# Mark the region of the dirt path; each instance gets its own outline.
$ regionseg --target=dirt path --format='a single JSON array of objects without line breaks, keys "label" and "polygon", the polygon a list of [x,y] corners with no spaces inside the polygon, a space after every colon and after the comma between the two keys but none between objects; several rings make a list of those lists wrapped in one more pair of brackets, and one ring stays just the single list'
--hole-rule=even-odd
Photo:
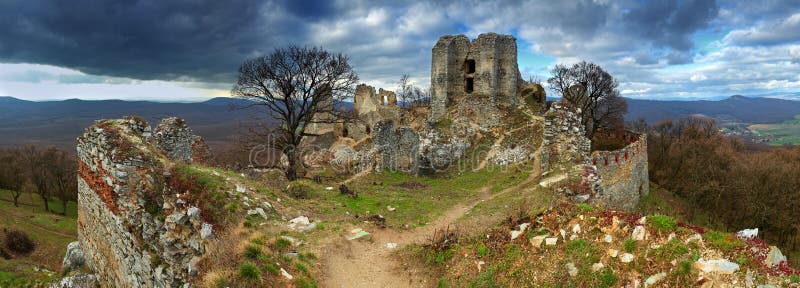
[{"label": "dirt path", "polygon": [[435,283],[427,283],[418,268],[397,263],[392,257],[391,253],[395,250],[387,247],[387,243],[397,243],[397,249],[413,243],[421,243],[433,234],[436,229],[443,229],[450,225],[463,216],[471,209],[482,202],[531,184],[538,180],[538,169],[522,182],[494,194],[490,193],[491,183],[485,186],[478,191],[479,198],[471,202],[457,205],[444,212],[441,216],[428,225],[411,230],[377,229],[369,229],[373,241],[354,240],[350,241],[342,239],[330,248],[330,254],[326,255],[324,262],[327,268],[321,282],[323,287],[431,287]]}]

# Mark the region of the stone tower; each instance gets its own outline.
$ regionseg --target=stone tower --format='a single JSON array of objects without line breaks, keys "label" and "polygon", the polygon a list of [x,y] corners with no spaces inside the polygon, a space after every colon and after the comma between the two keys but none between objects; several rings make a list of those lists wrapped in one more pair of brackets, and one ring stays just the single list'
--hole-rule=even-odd
[{"label": "stone tower", "polygon": [[446,112],[448,107],[453,100],[460,97],[479,96],[488,97],[492,104],[508,103],[515,106],[518,102],[517,96],[518,87],[521,77],[518,69],[516,40],[513,36],[489,33],[479,35],[477,39],[470,41],[466,35],[447,35],[441,37],[432,50],[431,81],[431,105],[429,121],[434,122],[439,120]]}]

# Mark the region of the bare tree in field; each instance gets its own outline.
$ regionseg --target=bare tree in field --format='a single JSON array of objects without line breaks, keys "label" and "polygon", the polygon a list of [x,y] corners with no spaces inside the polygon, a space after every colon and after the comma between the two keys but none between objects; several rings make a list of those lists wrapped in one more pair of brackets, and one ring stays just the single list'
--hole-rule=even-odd
[{"label": "bare tree in field", "polygon": [[23,194],[23,186],[28,180],[28,176],[27,171],[25,171],[20,152],[16,149],[2,149],[0,152],[0,188],[11,190],[14,206],[19,207],[18,199]]},{"label": "bare tree in field", "polygon": [[54,149],[48,149],[46,154],[50,163],[48,171],[49,171],[51,184],[56,197],[61,201],[61,214],[66,216],[67,208],[67,203],[71,200],[77,200],[77,179],[75,176],[77,172],[76,162],[73,157],[72,157],[62,150],[58,150],[53,148]]},{"label": "bare tree in field", "polygon": [[[264,107],[269,116],[280,123],[273,133],[261,134],[275,136],[272,143],[286,155],[289,163],[286,173],[287,178],[291,180],[297,179],[298,170],[302,169],[302,161],[298,147],[305,136],[318,136],[307,132],[307,128],[314,123],[330,123],[345,115],[344,111],[335,109],[342,100],[352,96],[353,90],[358,78],[348,61],[348,57],[343,54],[335,54],[318,47],[292,47],[275,49],[271,54],[246,60],[239,69],[238,79],[231,92],[233,96],[254,101],[255,105]],[[332,117],[316,117],[314,116],[326,114]]]},{"label": "bare tree in field", "polygon": [[555,66],[552,72],[553,76],[547,80],[550,88],[559,93],[562,97],[582,110],[583,116],[582,122],[586,128],[587,137],[592,138],[596,131],[603,129],[621,129],[624,125],[624,115],[627,111],[627,104],[616,89],[619,83],[608,73],[599,66],[590,62],[582,61],[569,67],[561,64]]},{"label": "bare tree in field", "polygon": [[49,212],[49,201],[51,190],[50,174],[48,170],[48,160],[45,152],[33,145],[29,145],[22,148],[20,151],[24,160],[23,162],[29,169],[28,173],[34,188],[34,192],[38,194],[43,203],[45,210]]}]

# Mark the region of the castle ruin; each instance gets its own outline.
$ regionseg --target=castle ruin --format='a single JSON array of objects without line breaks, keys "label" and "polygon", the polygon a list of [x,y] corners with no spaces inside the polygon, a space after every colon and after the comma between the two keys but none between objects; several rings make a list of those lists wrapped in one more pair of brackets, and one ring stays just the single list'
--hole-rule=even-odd
[{"label": "castle ruin", "polygon": [[468,37],[464,35],[451,36],[451,35],[441,37],[432,50],[431,79],[431,103],[429,121],[434,122],[440,120],[447,112],[448,108],[456,98],[474,96],[487,97],[489,105],[508,104],[515,107],[518,103],[518,88],[521,83],[521,77],[518,69],[516,40],[513,36],[489,33],[479,35],[477,39],[470,41]]}]

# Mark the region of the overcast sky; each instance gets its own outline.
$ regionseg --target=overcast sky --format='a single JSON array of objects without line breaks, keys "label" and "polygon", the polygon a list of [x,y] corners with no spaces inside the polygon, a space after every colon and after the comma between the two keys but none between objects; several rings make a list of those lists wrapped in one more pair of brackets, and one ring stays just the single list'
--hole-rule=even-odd
[{"label": "overcast sky", "polygon": [[362,82],[393,90],[398,78],[406,72],[417,85],[428,86],[430,74],[430,51],[439,36],[449,34],[465,34],[472,38],[484,32],[511,34],[517,38],[519,66],[523,74],[545,80],[554,64],[588,60],[599,64],[619,80],[622,95],[633,98],[672,99],[717,98],[735,94],[777,97],[800,94],[800,0],[776,1],[490,1],[342,1],[156,0],[122,1],[73,0],[68,1],[0,0],[0,95],[36,100],[77,98],[86,99],[140,99],[166,101],[194,101],[228,95],[241,60],[267,53],[276,47],[292,44],[321,46],[329,50],[348,54]]}]

